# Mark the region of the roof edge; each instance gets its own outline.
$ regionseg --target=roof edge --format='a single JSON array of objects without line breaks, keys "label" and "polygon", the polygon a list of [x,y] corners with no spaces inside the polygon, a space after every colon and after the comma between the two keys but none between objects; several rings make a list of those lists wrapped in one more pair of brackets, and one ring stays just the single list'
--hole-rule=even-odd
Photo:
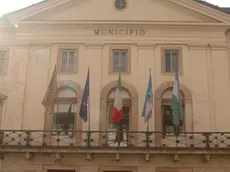
[{"label": "roof edge", "polygon": [[215,5],[206,1],[200,0],[192,0],[200,4],[205,6],[219,11],[230,15],[230,7],[221,7],[217,5]]}]

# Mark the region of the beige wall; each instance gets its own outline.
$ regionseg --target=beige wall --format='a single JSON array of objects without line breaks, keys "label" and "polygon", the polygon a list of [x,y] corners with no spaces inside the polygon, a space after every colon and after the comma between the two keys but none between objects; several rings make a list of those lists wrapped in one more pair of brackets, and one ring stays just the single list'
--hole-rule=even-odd
[{"label": "beige wall", "polygon": [[[78,73],[74,75],[58,75],[59,81],[72,80],[83,88],[85,83],[87,68],[91,66],[91,88],[90,107],[92,122],[92,129],[99,130],[99,119],[101,114],[100,103],[100,91],[109,83],[117,79],[117,75],[108,75],[109,52],[110,48],[116,46],[123,46],[131,48],[131,75],[122,75],[122,79],[133,86],[138,91],[138,102],[133,106],[138,106],[138,130],[145,130],[145,125],[141,116],[148,75],[148,69],[152,68],[153,92],[163,83],[174,80],[174,76],[163,76],[161,72],[161,47],[178,47],[182,49],[183,74],[179,80],[192,92],[192,108],[186,112],[189,131],[229,131],[228,122],[221,119],[228,119],[228,110],[230,94],[230,57],[229,48],[230,44],[229,31],[226,37],[226,31],[229,27],[229,21],[227,16],[190,2],[168,1],[149,1],[145,0],[141,3],[137,0],[128,3],[128,8],[123,12],[118,12],[113,6],[113,1],[104,0],[100,5],[94,0],[83,2],[74,1],[56,1],[56,7],[51,1],[7,15],[10,22],[0,20],[0,48],[8,48],[10,53],[7,74],[0,76],[0,91],[8,97],[4,102],[2,125],[2,129],[43,129],[44,123],[44,108],[41,103],[49,82],[53,68],[57,61],[59,47],[65,46],[78,47]],[[94,30],[100,28],[122,28],[145,29],[145,35],[133,35],[129,36],[119,35],[115,36],[103,35],[94,35]],[[150,129],[155,130],[155,117],[150,122]],[[52,9],[45,11],[38,11],[46,7]],[[11,26],[18,22],[17,29]],[[87,124],[83,124],[83,129],[87,129]],[[144,9],[144,11],[136,13],[139,9]],[[189,5],[195,7],[190,9]],[[33,14],[37,10],[38,14]],[[202,10],[203,14],[198,13]]]},{"label": "beige wall", "polygon": [[[182,52],[183,70],[184,74],[180,78],[181,83],[188,87],[193,95],[191,116],[194,118],[189,122],[193,123],[194,131],[228,131],[229,129],[227,120],[221,120],[228,118],[228,110],[230,93],[229,84],[228,50],[225,42],[226,38],[222,29],[209,28],[210,32],[206,32],[206,28],[201,28],[196,32],[192,32],[188,27],[180,28],[176,27],[171,31],[164,31],[164,28],[159,32],[160,28],[146,28],[146,36],[139,37],[135,36],[127,38],[123,37],[114,37],[92,36],[94,26],[85,30],[81,28],[72,31],[75,32],[81,31],[81,35],[90,35],[89,30],[91,33],[91,37],[85,36],[88,40],[84,42],[77,37],[73,38],[57,34],[56,36],[51,35],[48,37],[41,34],[47,32],[51,29],[37,28],[38,32],[31,37],[25,35],[24,39],[15,37],[20,40],[10,42],[17,45],[5,44],[1,46],[10,48],[10,54],[7,74],[1,76],[0,84],[2,92],[9,97],[5,102],[6,107],[3,116],[4,120],[2,125],[4,129],[43,129],[44,119],[44,107],[40,104],[46,89],[54,66],[57,62],[58,50],[60,46],[75,46],[79,48],[78,71],[77,75],[58,75],[58,80],[71,80],[77,83],[83,88],[85,83],[87,68],[91,66],[91,95],[90,104],[92,119],[92,129],[98,130],[99,126],[100,106],[100,91],[109,83],[117,79],[117,75],[112,75],[108,74],[109,53],[110,48],[116,46],[123,46],[131,48],[131,75],[122,75],[122,80],[131,84],[136,88],[139,97],[137,106],[141,115],[141,113],[145,94],[149,68],[152,68],[153,86],[153,92],[164,82],[173,81],[174,76],[163,76],[161,72],[161,47],[182,47]],[[145,126],[142,118],[139,114],[139,130],[143,130]],[[59,25],[59,30],[65,33],[66,29]],[[154,129],[154,117],[151,123],[151,128]],[[164,35],[168,34],[166,41]],[[38,34],[40,37],[39,41],[37,38]],[[85,129],[87,125],[82,125]],[[215,35],[211,32],[215,31]],[[154,37],[158,33],[158,37]]]}]

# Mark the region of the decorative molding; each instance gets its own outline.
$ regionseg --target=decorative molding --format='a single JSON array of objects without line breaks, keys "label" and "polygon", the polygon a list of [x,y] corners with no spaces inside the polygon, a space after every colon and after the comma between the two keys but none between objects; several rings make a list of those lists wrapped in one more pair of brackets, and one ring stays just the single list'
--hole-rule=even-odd
[{"label": "decorative molding", "polygon": [[83,94],[83,90],[79,84],[71,80],[60,80],[58,83],[58,89],[62,87],[69,87],[75,90],[77,93],[78,98],[81,98]]},{"label": "decorative molding", "polygon": [[52,25],[59,24],[65,24],[76,25],[80,26],[84,25],[88,26],[93,25],[100,25],[105,24],[120,25],[127,26],[125,25],[141,26],[139,25],[146,26],[152,25],[159,26],[166,26],[164,25],[171,26],[181,27],[186,26],[228,26],[228,25],[224,23],[208,22],[210,23],[190,22],[171,22],[165,21],[161,22],[153,21],[116,21],[104,20],[102,21],[19,21],[18,24],[33,24],[37,25],[42,24],[40,25],[49,24],[54,24]]},{"label": "decorative molding", "polygon": [[61,153],[56,153],[55,158],[55,162],[60,162],[63,158],[63,154]]},{"label": "decorative molding", "polygon": [[[160,99],[162,94],[165,90],[169,88],[173,88],[173,81],[169,81],[162,83],[156,90],[154,94],[154,95],[156,99]],[[184,84],[180,83],[180,88],[183,93],[185,97],[185,100],[191,100],[192,98],[192,93]]]}]

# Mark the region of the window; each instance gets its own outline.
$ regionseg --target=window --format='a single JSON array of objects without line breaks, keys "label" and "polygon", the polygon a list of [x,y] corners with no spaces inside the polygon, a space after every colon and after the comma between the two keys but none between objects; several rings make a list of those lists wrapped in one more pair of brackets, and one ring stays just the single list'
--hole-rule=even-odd
[{"label": "window", "polygon": [[181,50],[179,49],[163,49],[162,54],[163,58],[162,56],[162,67],[163,71],[161,72],[166,73],[174,73],[176,70],[177,67],[179,73],[183,72],[182,71],[181,54]]},{"label": "window", "polygon": [[60,52],[60,57],[59,62],[60,66],[59,67],[59,72],[64,73],[73,73],[77,72],[77,64],[76,49],[61,49]]},{"label": "window", "polygon": [[74,130],[74,125],[76,109],[76,105],[74,105],[67,103],[59,103],[55,105],[54,110],[54,122],[53,129],[57,130],[70,131]]},{"label": "window", "polygon": [[8,54],[7,50],[0,50],[0,73],[6,73],[7,67],[7,62]]},{"label": "window", "polygon": [[[174,135],[174,134],[176,131],[175,125],[173,123],[173,115],[171,107],[172,99],[171,100],[172,94],[172,89],[169,89],[165,91],[162,96],[161,109],[162,115],[163,127],[163,131],[165,135]],[[181,132],[185,131],[184,130],[184,101],[183,97],[184,97],[182,92],[181,92],[182,110],[182,117],[180,121],[179,130]]]},{"label": "window", "polygon": [[[171,105],[169,105],[166,103],[164,104],[163,102],[162,106],[163,122],[163,127],[164,127],[163,129],[164,133],[168,135],[173,134],[177,131],[176,130],[174,123],[173,125],[173,115],[171,107]],[[183,130],[183,121],[181,118],[179,127],[180,132],[184,131]],[[183,110],[183,105],[182,108]]]},{"label": "window", "polygon": [[119,71],[123,73],[127,73],[130,72],[129,65],[130,64],[129,59],[129,53],[128,49],[112,49],[111,52],[110,68],[110,72],[113,73],[118,73]]},{"label": "window", "polygon": [[54,130],[67,131],[71,131],[75,129],[77,106],[76,102],[77,104],[76,92],[72,88],[66,87],[64,87],[59,89],[57,97],[55,101],[54,109],[53,124],[53,128]]},{"label": "window", "polygon": [[127,5],[127,4],[126,0],[115,0],[115,4],[114,4],[116,8],[116,9],[121,10],[125,9]]}]

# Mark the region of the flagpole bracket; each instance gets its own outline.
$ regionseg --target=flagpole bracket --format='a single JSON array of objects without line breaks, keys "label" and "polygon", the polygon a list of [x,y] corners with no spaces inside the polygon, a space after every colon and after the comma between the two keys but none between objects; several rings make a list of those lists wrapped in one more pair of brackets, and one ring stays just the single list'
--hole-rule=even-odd
[{"label": "flagpole bracket", "polygon": [[88,152],[86,155],[86,159],[87,161],[91,161],[92,159],[92,153]]},{"label": "flagpole bracket", "polygon": [[33,156],[34,155],[30,152],[26,152],[25,155],[26,160],[31,160]]},{"label": "flagpole bracket", "polygon": [[120,153],[116,153],[115,161],[116,159],[116,161],[120,161]]},{"label": "flagpole bracket", "polygon": [[173,157],[174,162],[176,162],[180,161],[179,155],[176,153],[174,155],[174,159]]},{"label": "flagpole bracket", "polygon": [[4,160],[4,153],[2,151],[0,154],[0,160]]},{"label": "flagpole bracket", "polygon": [[204,162],[209,162],[210,160],[210,154],[206,153],[204,155]]},{"label": "flagpole bracket", "polygon": [[61,153],[56,153],[55,160],[56,163],[62,162],[61,161],[63,157],[63,154]]},{"label": "flagpole bracket", "polygon": [[145,160],[148,161],[150,160],[150,154],[147,152],[145,155]]}]

